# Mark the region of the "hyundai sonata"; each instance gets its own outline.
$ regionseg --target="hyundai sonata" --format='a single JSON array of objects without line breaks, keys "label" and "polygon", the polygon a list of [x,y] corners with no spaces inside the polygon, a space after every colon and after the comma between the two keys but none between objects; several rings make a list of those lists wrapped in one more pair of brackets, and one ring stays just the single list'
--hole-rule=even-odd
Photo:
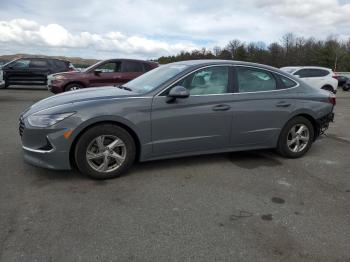
[{"label": "hyundai sonata", "polygon": [[313,88],[289,74],[272,67],[257,64],[233,61],[211,60],[198,60],[173,63],[159,67],[119,87],[93,88],[55,95],[33,105],[21,114],[19,129],[23,145],[24,159],[31,164],[52,169],[71,169],[74,165],[83,173],[93,178],[100,179],[116,177],[128,170],[135,160],[142,161],[194,155],[268,148],[276,148],[281,155],[291,158],[296,158],[305,154],[315,140],[328,126],[334,116],[335,97],[331,93]]}]

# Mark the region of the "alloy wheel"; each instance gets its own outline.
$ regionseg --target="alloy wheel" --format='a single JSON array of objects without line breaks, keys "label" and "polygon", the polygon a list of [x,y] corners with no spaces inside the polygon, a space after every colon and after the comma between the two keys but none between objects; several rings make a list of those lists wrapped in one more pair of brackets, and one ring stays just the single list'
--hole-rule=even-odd
[{"label": "alloy wheel", "polygon": [[124,142],[119,138],[115,136],[109,135],[101,135],[92,140],[87,148],[86,157],[87,161],[91,168],[98,172],[108,173],[116,170],[122,165],[125,160],[126,154],[126,147]]},{"label": "alloy wheel", "polygon": [[302,124],[295,124],[290,130],[287,137],[287,145],[290,151],[297,153],[303,151],[307,146],[309,142],[310,138],[310,133],[309,129],[306,125]]}]

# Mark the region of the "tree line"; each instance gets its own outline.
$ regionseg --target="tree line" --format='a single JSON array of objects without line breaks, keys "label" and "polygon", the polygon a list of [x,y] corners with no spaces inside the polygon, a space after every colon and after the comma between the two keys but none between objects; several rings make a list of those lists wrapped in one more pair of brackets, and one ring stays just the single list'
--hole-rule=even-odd
[{"label": "tree line", "polygon": [[246,43],[236,39],[229,42],[226,46],[222,47],[216,46],[211,50],[204,48],[200,50],[194,50],[190,52],[183,51],[176,55],[170,56],[163,56],[158,59],[159,64],[163,64],[185,60],[202,59],[219,59],[244,61],[265,64],[280,68],[284,66],[321,66],[331,68],[335,71],[350,71],[350,38],[346,41],[340,40],[333,36],[329,36],[326,40],[318,40],[312,37],[307,38],[296,36],[292,33],[288,33],[283,36],[280,42],[274,42],[268,45],[263,42],[258,42]]}]

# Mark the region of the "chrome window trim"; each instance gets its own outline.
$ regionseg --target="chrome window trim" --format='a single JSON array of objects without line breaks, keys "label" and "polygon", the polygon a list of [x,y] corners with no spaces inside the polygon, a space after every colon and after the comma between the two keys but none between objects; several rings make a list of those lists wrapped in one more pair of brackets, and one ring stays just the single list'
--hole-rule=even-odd
[{"label": "chrome window trim", "polygon": [[261,93],[272,92],[283,91],[293,89],[299,87],[300,85],[298,82],[291,78],[285,75],[275,71],[269,69],[263,68],[257,66],[245,65],[244,65],[243,65],[221,64],[223,65],[211,65],[205,66],[198,68],[195,70],[188,73],[180,78],[176,80],[175,80],[166,87],[157,93],[154,97],[160,96],[160,94],[168,89],[175,83],[182,80],[183,79],[191,74],[203,69],[210,67],[220,66],[241,67],[246,67],[255,68],[260,70],[264,70],[274,74],[278,74],[279,75],[287,78],[295,83],[296,85],[292,87],[280,89],[263,91],[245,92],[238,92],[232,93],[232,92],[217,94],[196,95],[189,95],[192,96],[210,96],[223,95],[238,94],[242,94]]}]

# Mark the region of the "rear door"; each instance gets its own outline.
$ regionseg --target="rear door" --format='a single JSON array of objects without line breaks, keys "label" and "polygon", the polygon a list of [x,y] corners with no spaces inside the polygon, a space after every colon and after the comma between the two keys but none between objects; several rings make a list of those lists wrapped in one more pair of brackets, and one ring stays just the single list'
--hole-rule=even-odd
[{"label": "rear door", "polygon": [[121,61],[117,60],[115,61],[107,61],[97,66],[94,70],[89,73],[89,86],[108,86],[119,85],[121,81],[122,77],[121,66]]},{"label": "rear door", "polygon": [[275,74],[267,70],[260,68],[244,66],[237,66],[235,72],[235,93],[233,103],[233,120],[231,138],[231,145],[234,147],[274,147],[281,129],[284,125],[292,112],[295,104],[290,88],[297,86],[297,83],[286,77]]},{"label": "rear door", "polygon": [[45,59],[37,59],[33,58],[35,59],[30,59],[29,70],[28,77],[28,81],[32,84],[46,84],[47,82],[47,75],[51,73],[50,67],[51,67],[47,60]]},{"label": "rear door", "polygon": [[316,88],[320,88],[324,86],[327,82],[327,78],[329,77],[330,72],[327,70],[323,69],[309,68],[304,68],[306,69],[301,69],[295,72],[294,75],[297,75],[304,81],[312,87]]}]

